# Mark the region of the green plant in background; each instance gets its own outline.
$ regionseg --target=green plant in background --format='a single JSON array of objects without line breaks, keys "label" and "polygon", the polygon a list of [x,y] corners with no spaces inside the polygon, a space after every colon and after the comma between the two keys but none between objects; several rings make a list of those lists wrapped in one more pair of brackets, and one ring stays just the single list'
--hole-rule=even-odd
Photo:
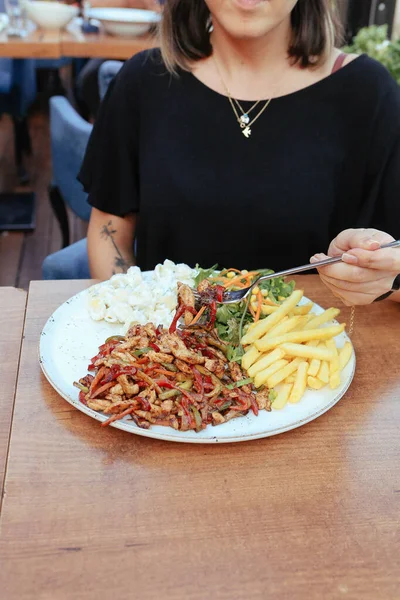
[{"label": "green plant in background", "polygon": [[343,52],[361,54],[363,53],[378,61],[384,65],[392,75],[399,85],[400,83],[400,40],[393,42],[388,39],[387,30],[387,25],[378,26],[374,25],[361,29],[357,35],[353,39],[352,44],[343,48]]}]

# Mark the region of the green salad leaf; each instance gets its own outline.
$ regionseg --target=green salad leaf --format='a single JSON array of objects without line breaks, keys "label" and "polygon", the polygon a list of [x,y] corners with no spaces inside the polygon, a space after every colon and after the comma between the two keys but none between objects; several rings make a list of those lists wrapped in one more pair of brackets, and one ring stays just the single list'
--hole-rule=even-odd
[{"label": "green salad leaf", "polygon": [[197,276],[195,277],[194,282],[196,288],[202,281],[211,277],[217,274],[218,272],[218,264],[216,264],[210,268],[206,269],[202,268],[197,264],[195,268],[198,272]]},{"label": "green salad leaf", "polygon": [[[227,353],[228,360],[239,362],[244,354],[244,350],[240,343],[241,337],[248,327],[253,321],[253,317],[249,309],[250,296],[245,300],[235,304],[219,304],[217,310],[215,325],[220,339],[228,344]],[[288,297],[292,292],[295,285],[294,281],[287,282],[282,278],[278,277],[273,279],[268,280],[259,284],[260,290],[268,290],[268,297],[274,302],[280,302],[282,298]],[[207,269],[205,269],[196,264],[197,275],[195,279],[195,284],[196,288],[203,280],[216,276],[219,272],[217,264]],[[256,271],[261,275],[272,274],[274,271],[267,269]],[[262,314],[260,318],[266,318]]]}]

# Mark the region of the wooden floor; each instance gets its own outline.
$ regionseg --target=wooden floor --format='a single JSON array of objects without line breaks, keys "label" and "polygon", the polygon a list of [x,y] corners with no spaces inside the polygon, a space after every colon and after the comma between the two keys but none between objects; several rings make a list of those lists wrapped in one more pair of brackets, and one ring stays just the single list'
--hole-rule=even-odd
[{"label": "wooden floor", "polygon": [[[42,112],[36,112],[30,119],[30,130],[33,148],[33,153],[26,163],[31,177],[30,186],[22,188],[18,187],[15,175],[13,133],[11,121],[5,115],[0,121],[0,192],[19,191],[34,191],[36,195],[36,228],[34,232],[27,233],[13,232],[7,232],[0,234],[0,286],[13,286],[27,289],[31,280],[36,279],[42,279],[41,266],[44,259],[47,255],[61,249],[61,237],[58,224],[53,215],[46,190],[51,180],[51,160],[49,130],[49,116]],[[71,243],[80,239],[85,236],[86,225],[70,214]]]}]

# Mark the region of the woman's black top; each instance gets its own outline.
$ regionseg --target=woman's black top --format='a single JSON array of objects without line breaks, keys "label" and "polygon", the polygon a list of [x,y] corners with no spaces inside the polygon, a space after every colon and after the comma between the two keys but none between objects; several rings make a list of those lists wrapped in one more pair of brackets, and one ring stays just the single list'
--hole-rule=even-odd
[{"label": "woman's black top", "polygon": [[376,227],[400,239],[400,88],[380,64],[363,55],[325,79],[297,92],[274,99],[252,128],[251,138],[244,137],[227,98],[204,85],[189,72],[181,72],[177,78],[168,74],[157,50],[139,54],[127,61],[109,89],[94,127],[79,177],[89,195],[89,203],[102,211],[120,216],[133,212],[138,213],[136,264],[148,270],[166,258],[191,265],[209,266],[218,263],[221,267],[282,269],[305,263],[315,252],[326,252],[331,239],[344,228]]}]

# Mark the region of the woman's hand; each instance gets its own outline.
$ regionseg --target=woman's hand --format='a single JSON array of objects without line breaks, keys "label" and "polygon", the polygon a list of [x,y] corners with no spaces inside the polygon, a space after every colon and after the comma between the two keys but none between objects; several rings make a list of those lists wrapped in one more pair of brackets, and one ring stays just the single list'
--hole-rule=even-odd
[{"label": "woman's hand", "polygon": [[349,229],[340,233],[331,243],[328,250],[328,255],[318,254],[312,257],[310,263],[330,257],[343,255],[343,262],[320,268],[319,273],[323,282],[330,288],[334,295],[341,299],[345,305],[363,305],[372,303],[375,299],[392,289],[393,281],[400,272],[400,248],[378,249],[382,244],[389,243],[395,239],[388,234],[374,229]]}]

